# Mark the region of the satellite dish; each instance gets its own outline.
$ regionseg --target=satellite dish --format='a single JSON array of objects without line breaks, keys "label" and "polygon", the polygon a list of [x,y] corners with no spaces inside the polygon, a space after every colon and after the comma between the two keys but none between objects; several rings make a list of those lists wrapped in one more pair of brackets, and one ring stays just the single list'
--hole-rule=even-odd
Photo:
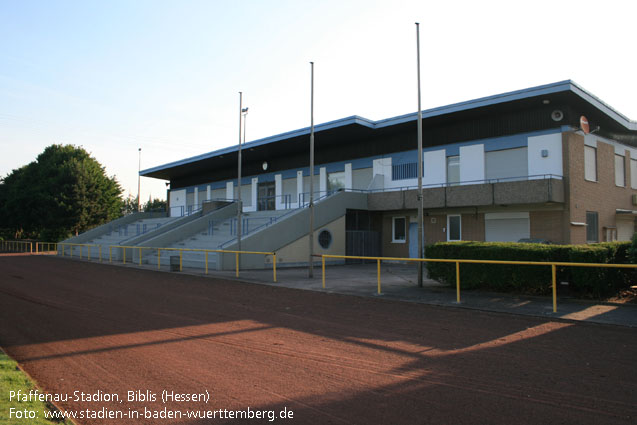
[{"label": "satellite dish", "polygon": [[552,120],[558,122],[562,120],[564,116],[563,112],[560,110],[554,110],[551,114],[551,116]]},{"label": "satellite dish", "polygon": [[588,121],[586,117],[582,115],[580,118],[580,127],[582,131],[586,134],[589,134],[590,132],[589,122]]}]

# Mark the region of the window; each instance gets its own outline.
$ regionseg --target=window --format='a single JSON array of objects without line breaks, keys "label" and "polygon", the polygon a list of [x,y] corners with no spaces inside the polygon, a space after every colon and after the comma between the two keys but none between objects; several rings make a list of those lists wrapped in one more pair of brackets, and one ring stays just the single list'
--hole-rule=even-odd
[{"label": "window", "polygon": [[631,158],[630,165],[631,186],[632,189],[637,189],[637,160]]},{"label": "window", "polygon": [[406,217],[392,217],[392,243],[406,243]]},{"label": "window", "polygon": [[447,241],[461,241],[461,215],[447,215]]},{"label": "window", "polygon": [[332,173],[328,173],[328,182],[327,180],[328,187],[329,192],[340,190],[345,188],[345,172],[334,172]]},{"label": "window", "polygon": [[403,164],[398,164],[392,165],[392,181],[411,179],[417,178],[417,163],[407,163]]},{"label": "window", "polygon": [[615,182],[616,186],[624,187],[626,183],[625,180],[625,164],[624,157],[616,154],[615,157]]},{"label": "window", "polygon": [[587,211],[586,216],[586,237],[587,243],[594,243],[599,242],[598,221],[598,212],[593,212]]},{"label": "window", "polygon": [[448,156],[447,159],[447,184],[458,184],[460,181],[460,156]]},{"label": "window", "polygon": [[528,174],[528,147],[509,149],[504,150],[485,152],[485,175],[487,179],[526,178]]},{"label": "window", "polygon": [[589,181],[597,181],[597,173],[596,152],[596,148],[588,146],[585,146],[585,179]]}]

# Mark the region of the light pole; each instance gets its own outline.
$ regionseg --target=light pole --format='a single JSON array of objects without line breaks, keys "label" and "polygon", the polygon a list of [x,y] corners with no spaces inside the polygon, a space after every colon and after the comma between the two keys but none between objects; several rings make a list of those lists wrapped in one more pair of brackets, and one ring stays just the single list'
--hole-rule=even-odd
[{"label": "light pole", "polygon": [[313,115],[314,105],[314,63],[310,61],[311,67],[311,121],[310,144],[310,170],[309,174],[310,182],[309,189],[310,193],[309,204],[309,216],[310,214],[309,223],[309,278],[313,278],[313,258],[314,224],[314,215],[313,192],[314,164],[314,119]]},{"label": "light pole", "polygon": [[139,159],[138,164],[138,194],[137,198],[138,202],[138,212],[141,212],[141,196],[140,192],[141,184],[141,146],[138,150]]},{"label": "light pole", "polygon": [[[419,23],[416,23],[417,35],[417,71],[418,101],[417,135],[418,145],[418,214],[418,258],[424,258],[423,233],[424,233],[423,224],[424,205],[422,181],[423,173],[423,152],[422,129],[421,89],[420,78],[420,54],[419,31]],[[418,262],[418,286],[423,287],[423,262]]]},{"label": "light pole", "polygon": [[[239,92],[240,96],[239,115],[239,139],[238,162],[238,173],[237,196],[237,208],[237,240],[238,246],[237,250],[241,251],[241,229],[242,210],[241,191],[242,169],[242,118],[243,114],[242,99],[242,92]],[[238,263],[240,260],[240,254],[237,259]],[[239,264],[236,265],[239,267]],[[247,107],[246,110],[247,113]]]}]

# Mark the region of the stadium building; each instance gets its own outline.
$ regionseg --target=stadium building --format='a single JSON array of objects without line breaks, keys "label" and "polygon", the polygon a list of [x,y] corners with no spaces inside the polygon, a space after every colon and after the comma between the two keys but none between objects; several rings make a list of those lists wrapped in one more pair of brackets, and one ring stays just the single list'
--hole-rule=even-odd
[{"label": "stadium building", "polygon": [[[577,244],[630,239],[634,233],[637,210],[637,124],[569,80],[423,111],[423,161],[424,237],[427,244],[445,240],[510,241],[534,239],[563,244]],[[139,222],[124,242],[149,246],[205,247],[211,249],[236,249],[238,189],[243,203],[242,250],[275,251],[281,265],[308,264],[309,178],[315,179],[315,253],[417,257],[417,113],[376,121],[354,116],[315,126],[315,170],[312,177],[309,168],[309,127],[246,143],[242,149],[243,180],[237,188],[238,145],[141,171],[142,176],[169,181],[169,216],[150,228]],[[234,255],[215,259],[217,268],[233,267]],[[264,267],[263,259],[243,262],[246,267]],[[110,232],[115,232],[113,225],[131,227],[132,218],[127,222],[111,223]]]}]

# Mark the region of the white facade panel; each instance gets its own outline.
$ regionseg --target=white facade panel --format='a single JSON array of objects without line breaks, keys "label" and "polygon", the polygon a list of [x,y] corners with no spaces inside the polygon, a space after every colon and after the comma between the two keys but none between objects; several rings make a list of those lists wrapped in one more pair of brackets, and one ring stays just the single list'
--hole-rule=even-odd
[{"label": "white facade panel", "polygon": [[353,183],[352,164],[350,163],[346,163],[344,168],[345,178],[345,189],[348,190],[353,188]]},{"label": "white facade panel", "polygon": [[[562,133],[528,137],[528,174],[531,176],[549,175],[563,176]],[[542,156],[544,151],[546,156]]]},{"label": "white facade panel", "polygon": [[186,189],[180,190],[172,190],[169,192],[170,208],[170,217],[178,217],[183,215],[186,207]]},{"label": "white facade panel", "polygon": [[429,185],[442,184],[446,183],[446,152],[443,148],[442,150],[430,151],[424,152],[423,164],[424,168],[423,175],[423,186]]},{"label": "white facade panel", "polygon": [[478,145],[465,146],[461,146],[459,150],[460,152],[460,180],[461,184],[475,184],[476,181],[481,181],[485,179],[485,161],[484,144],[476,144]]}]

